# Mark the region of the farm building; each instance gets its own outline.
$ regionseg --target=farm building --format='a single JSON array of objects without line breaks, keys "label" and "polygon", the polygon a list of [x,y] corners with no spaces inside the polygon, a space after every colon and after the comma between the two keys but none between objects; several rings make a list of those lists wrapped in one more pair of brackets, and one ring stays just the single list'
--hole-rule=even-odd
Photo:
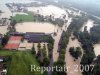
[{"label": "farm building", "polygon": [[4,48],[6,49],[13,50],[17,50],[19,47],[22,37],[20,36],[11,36],[8,42],[5,46]]},{"label": "farm building", "polygon": [[47,41],[43,38],[46,36],[49,36],[49,34],[41,33],[35,33],[27,32],[24,37],[26,37],[24,38],[28,40],[28,42],[32,42],[36,43],[41,42],[45,42]]}]

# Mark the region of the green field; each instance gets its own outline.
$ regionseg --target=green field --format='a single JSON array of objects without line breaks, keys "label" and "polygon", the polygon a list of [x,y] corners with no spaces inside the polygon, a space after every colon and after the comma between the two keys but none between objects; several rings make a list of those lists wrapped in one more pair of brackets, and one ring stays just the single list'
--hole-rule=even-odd
[{"label": "green field", "polygon": [[7,75],[41,75],[41,73],[39,72],[31,72],[31,65],[30,67],[31,63],[33,65],[39,66],[39,64],[32,54],[30,53],[32,52],[26,51],[22,51],[24,52],[18,51],[0,51],[0,56],[4,56],[11,55],[12,57],[11,63],[8,68],[8,72]]},{"label": "green field", "polygon": [[20,14],[16,14],[16,16],[12,17],[12,20],[16,20],[18,23],[21,22],[31,22],[35,21],[36,17],[34,16],[33,15],[30,11],[28,14],[29,15],[26,15],[22,14],[24,15]]}]

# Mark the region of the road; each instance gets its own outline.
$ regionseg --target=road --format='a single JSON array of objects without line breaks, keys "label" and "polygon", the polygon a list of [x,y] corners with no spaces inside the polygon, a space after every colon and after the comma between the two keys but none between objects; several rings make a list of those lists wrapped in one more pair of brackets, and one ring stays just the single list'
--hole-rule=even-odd
[{"label": "road", "polygon": [[[80,47],[82,51],[82,55],[83,53],[83,51],[80,45],[80,43],[77,39],[73,40],[71,38],[72,37],[74,36],[72,34],[70,38],[69,37],[69,42],[67,46],[66,51],[65,57],[66,67],[70,67],[69,68],[67,72],[67,75],[82,75],[81,71],[78,69],[76,69],[76,64],[79,68],[80,64],[81,58],[75,61],[74,62],[74,58],[70,55],[69,50],[70,47]],[[77,71],[76,72],[76,70],[77,70]]]}]

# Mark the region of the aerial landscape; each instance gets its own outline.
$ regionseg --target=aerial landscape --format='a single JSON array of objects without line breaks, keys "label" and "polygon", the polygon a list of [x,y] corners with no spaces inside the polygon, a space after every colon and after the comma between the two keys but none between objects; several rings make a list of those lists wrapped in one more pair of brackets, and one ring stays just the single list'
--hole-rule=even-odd
[{"label": "aerial landscape", "polygon": [[0,75],[100,75],[100,12],[100,1],[98,0],[83,0],[85,1],[79,0],[0,0]]}]

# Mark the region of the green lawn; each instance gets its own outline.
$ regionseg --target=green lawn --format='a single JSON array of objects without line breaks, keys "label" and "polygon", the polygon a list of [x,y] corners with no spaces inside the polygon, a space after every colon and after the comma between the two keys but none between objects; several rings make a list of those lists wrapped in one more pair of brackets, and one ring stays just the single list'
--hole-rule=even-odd
[{"label": "green lawn", "polygon": [[26,15],[22,14],[24,15],[18,14],[16,16],[12,17],[12,20],[16,20],[18,23],[21,22],[22,19],[22,22],[31,22],[35,21],[36,17],[31,14],[33,13],[29,12],[28,15]]},{"label": "green lawn", "polygon": [[7,75],[41,75],[41,73],[39,72],[31,72],[31,66],[30,68],[31,63],[33,65],[39,66],[39,64],[32,54],[30,53],[32,52],[26,51],[22,51],[24,52],[18,51],[0,51],[0,54],[1,56],[12,55],[12,58],[11,63],[8,68],[8,72]]}]

